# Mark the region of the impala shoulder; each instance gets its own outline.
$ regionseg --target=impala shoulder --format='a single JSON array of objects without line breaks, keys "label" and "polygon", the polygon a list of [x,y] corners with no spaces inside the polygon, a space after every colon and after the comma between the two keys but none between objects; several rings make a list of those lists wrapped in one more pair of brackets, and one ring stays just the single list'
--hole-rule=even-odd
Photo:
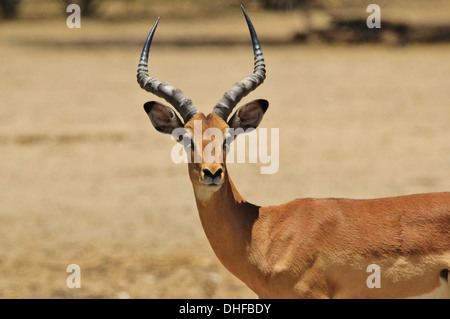
[{"label": "impala shoulder", "polygon": [[324,265],[323,256],[333,249],[329,243],[334,241],[342,220],[340,211],[332,208],[334,200],[327,200],[311,198],[301,198],[281,205],[260,207],[259,215],[252,228],[252,240],[249,249],[250,262],[258,266],[259,270],[271,276],[294,276],[309,269],[322,269]]},{"label": "impala shoulder", "polygon": [[345,213],[340,206],[336,204],[336,199],[330,199],[300,198],[278,206],[268,206],[260,208],[258,218],[254,224],[253,235],[262,239],[267,245],[270,241],[274,248],[283,243],[291,243],[299,249],[303,244],[306,247],[314,247],[319,244],[325,244],[324,239],[329,238],[331,242],[346,218]]}]

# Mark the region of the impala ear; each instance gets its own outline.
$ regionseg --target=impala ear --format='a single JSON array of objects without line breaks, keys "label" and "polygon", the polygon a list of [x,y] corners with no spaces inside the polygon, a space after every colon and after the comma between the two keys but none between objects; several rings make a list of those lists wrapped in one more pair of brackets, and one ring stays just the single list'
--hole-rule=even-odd
[{"label": "impala ear", "polygon": [[156,130],[163,133],[167,134],[171,134],[176,129],[184,126],[181,120],[170,107],[164,105],[154,101],[144,103],[144,109],[151,121]]},{"label": "impala ear", "polygon": [[267,100],[260,99],[248,103],[240,107],[234,114],[228,122],[229,127],[234,129],[241,128],[245,130],[249,128],[256,128],[260,123],[266,110],[268,109],[269,103]]}]

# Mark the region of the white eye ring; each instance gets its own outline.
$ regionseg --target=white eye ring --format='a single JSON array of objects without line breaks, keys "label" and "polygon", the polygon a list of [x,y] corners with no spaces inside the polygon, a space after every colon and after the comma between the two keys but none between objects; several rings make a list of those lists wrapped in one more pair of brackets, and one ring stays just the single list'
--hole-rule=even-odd
[{"label": "white eye ring", "polygon": [[187,150],[188,147],[193,147],[194,145],[193,138],[193,134],[188,131],[182,135],[182,138],[180,142],[181,142],[186,150]]}]

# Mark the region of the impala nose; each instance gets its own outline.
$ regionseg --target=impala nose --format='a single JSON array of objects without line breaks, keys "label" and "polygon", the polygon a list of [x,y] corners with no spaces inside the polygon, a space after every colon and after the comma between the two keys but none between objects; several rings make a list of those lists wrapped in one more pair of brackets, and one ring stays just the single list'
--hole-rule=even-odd
[{"label": "impala nose", "polygon": [[203,181],[201,181],[205,184],[214,184],[219,185],[223,183],[223,169],[220,167],[214,168],[216,167],[204,167],[202,170],[202,177]]}]

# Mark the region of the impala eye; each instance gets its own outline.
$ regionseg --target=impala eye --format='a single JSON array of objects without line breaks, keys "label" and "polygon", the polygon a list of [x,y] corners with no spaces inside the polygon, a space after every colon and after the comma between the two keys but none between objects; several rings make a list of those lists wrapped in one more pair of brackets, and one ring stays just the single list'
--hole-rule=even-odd
[{"label": "impala eye", "polygon": [[192,134],[186,133],[183,136],[182,141],[181,141],[183,145],[186,152],[190,152],[191,150],[195,150],[195,144],[193,140]]}]

